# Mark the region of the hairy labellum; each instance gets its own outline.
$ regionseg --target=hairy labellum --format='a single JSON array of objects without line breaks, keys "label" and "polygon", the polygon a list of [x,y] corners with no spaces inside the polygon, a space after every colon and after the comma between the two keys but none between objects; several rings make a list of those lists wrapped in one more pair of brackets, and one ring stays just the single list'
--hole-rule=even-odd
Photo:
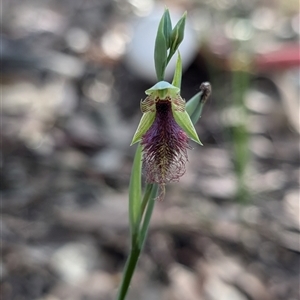
[{"label": "hairy labellum", "polygon": [[146,181],[149,183],[158,183],[163,189],[166,183],[179,181],[179,179],[185,172],[185,164],[188,159],[187,154],[187,149],[191,147],[188,144],[188,136],[175,121],[172,112],[171,101],[167,99],[163,100],[158,100],[156,103],[156,114],[154,122],[142,138],[141,144],[143,147],[143,160],[144,170],[146,177]]}]

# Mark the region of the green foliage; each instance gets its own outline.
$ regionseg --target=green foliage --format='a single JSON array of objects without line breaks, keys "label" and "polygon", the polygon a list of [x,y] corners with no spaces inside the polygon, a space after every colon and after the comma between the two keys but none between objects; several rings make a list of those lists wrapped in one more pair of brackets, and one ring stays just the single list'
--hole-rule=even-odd
[{"label": "green foliage", "polygon": [[136,153],[133,164],[133,168],[134,172],[131,173],[131,177],[129,187],[129,216],[131,231],[132,235],[136,235],[138,231],[138,223],[140,216],[140,201],[142,193],[141,180],[141,175],[142,159],[141,161],[142,154],[142,150],[140,145],[138,145],[136,152]]},{"label": "green foliage", "polygon": [[161,19],[159,24],[155,42],[154,57],[156,73],[158,81],[162,81],[164,78],[165,70],[168,64],[173,56],[176,52],[184,37],[184,33],[186,17],[186,12],[180,19],[172,30],[172,25],[170,17],[169,11],[170,10],[166,9]]},{"label": "green foliage", "polygon": [[169,25],[167,19],[168,19],[167,15],[169,15],[167,9],[161,19],[159,24],[155,42],[155,46],[154,57],[156,73],[158,81],[162,81],[164,78],[165,71],[167,64],[167,58],[168,42],[166,37],[165,34],[169,34],[167,29]]},{"label": "green foliage", "polygon": [[184,33],[186,17],[186,13],[183,14],[183,15],[176,25],[172,31],[171,38],[171,43],[170,50],[167,61],[169,62],[172,56],[174,55],[182,41],[184,37]]},{"label": "green foliage", "polygon": [[232,129],[232,137],[234,157],[234,161],[235,171],[238,182],[238,188],[236,196],[237,201],[242,203],[246,203],[249,199],[249,192],[247,188],[246,175],[249,163],[249,133],[247,127],[247,111],[244,102],[244,97],[245,93],[248,88],[249,84],[249,73],[242,71],[234,71],[232,75],[233,100],[235,105],[240,111],[244,117],[240,123],[235,124]]},{"label": "green foliage", "polygon": [[163,25],[164,37],[165,35],[167,49],[169,49],[171,45],[172,26],[171,18],[170,17],[169,11],[170,10],[166,9],[162,18],[163,20]]}]

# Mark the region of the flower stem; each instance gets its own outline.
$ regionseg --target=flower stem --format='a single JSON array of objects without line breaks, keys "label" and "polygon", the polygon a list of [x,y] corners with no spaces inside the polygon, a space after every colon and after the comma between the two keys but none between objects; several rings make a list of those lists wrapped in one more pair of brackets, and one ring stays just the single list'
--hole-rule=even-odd
[{"label": "flower stem", "polygon": [[154,199],[156,198],[158,189],[156,185],[150,184],[146,185],[145,193],[143,199],[141,203],[141,217],[145,213],[144,219],[142,221],[142,225],[139,229],[138,234],[132,234],[132,244],[128,259],[125,265],[124,270],[122,282],[120,287],[118,296],[116,300],[124,300],[127,294],[133,274],[135,270],[137,263],[145,241],[147,234],[151,217],[155,203]]},{"label": "flower stem", "polygon": [[117,300],[124,300],[128,291],[130,285],[131,279],[135,270],[135,269],[141,250],[141,249],[137,247],[135,248],[131,248],[131,250],[126,263],[124,270],[123,277]]},{"label": "flower stem", "polygon": [[[139,238],[139,243],[140,249],[142,249],[147,235],[150,222],[153,210],[155,204],[155,200],[157,196],[158,188],[159,187],[155,184],[151,184],[150,187],[151,185],[150,201],[147,202],[146,211],[145,209],[145,214],[142,225],[141,224]],[[149,186],[147,183],[147,187]]]}]

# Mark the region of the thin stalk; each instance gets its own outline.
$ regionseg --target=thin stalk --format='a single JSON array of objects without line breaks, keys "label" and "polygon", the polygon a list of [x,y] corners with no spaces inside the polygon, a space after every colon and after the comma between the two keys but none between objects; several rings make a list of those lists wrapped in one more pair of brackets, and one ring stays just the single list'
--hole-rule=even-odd
[{"label": "thin stalk", "polygon": [[235,171],[237,176],[238,184],[238,189],[236,197],[239,202],[244,203],[249,200],[249,192],[247,188],[246,178],[245,178],[249,162],[249,134],[247,128],[247,111],[245,107],[244,100],[245,93],[249,85],[249,73],[242,71],[234,71],[232,81],[234,104],[240,111],[240,113],[243,117],[241,121],[233,128],[233,142],[235,158]]},{"label": "thin stalk", "polygon": [[140,206],[140,211],[138,221],[137,219],[136,229],[132,234],[132,247],[134,247],[136,243],[139,238],[140,232],[140,226],[142,219],[144,215],[145,209],[146,208],[148,203],[151,196],[152,186],[154,185],[150,184],[147,184],[145,188],[145,192],[141,203]]},{"label": "thin stalk", "polygon": [[131,249],[130,253],[125,266],[124,269],[123,277],[121,285],[117,299],[120,300],[124,300],[128,291],[132,277],[136,267],[137,262],[139,258],[141,250],[141,249],[137,247]]},{"label": "thin stalk", "polygon": [[141,249],[142,249],[147,235],[151,218],[153,211],[153,209],[155,204],[155,200],[157,196],[158,191],[158,187],[155,183],[155,185],[151,184],[151,188],[150,201],[148,201],[143,222],[140,229],[139,240],[139,245]]},{"label": "thin stalk", "polygon": [[132,246],[127,260],[124,269],[123,276],[117,300],[124,300],[127,294],[133,274],[137,264],[147,233],[152,213],[155,201],[154,200],[157,195],[157,186],[152,184],[147,184],[146,189],[141,205],[141,217],[145,213],[145,218],[144,218],[142,227],[138,234],[132,234]]},{"label": "thin stalk", "polygon": [[140,213],[141,211],[140,215],[141,219],[139,221],[140,223],[143,215],[144,215],[145,209],[148,203],[149,199],[149,196],[151,199],[151,194],[153,185],[151,184],[147,184],[145,189],[145,193],[142,201],[141,208]]}]

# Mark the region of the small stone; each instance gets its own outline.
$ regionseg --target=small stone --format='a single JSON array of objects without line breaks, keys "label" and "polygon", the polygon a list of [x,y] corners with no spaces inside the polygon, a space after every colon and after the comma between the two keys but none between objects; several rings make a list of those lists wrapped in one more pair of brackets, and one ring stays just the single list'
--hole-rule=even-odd
[{"label": "small stone", "polygon": [[299,190],[289,190],[284,197],[284,201],[283,204],[284,208],[285,222],[286,224],[291,226],[295,229],[300,230],[300,204],[299,200],[300,194]]},{"label": "small stone", "polygon": [[243,294],[238,291],[238,289],[230,285],[223,282],[223,281],[216,277],[210,277],[204,286],[204,291],[205,299],[216,300],[247,300],[247,299]]},{"label": "small stone", "polygon": [[176,300],[180,300],[184,299],[189,300],[197,300],[201,299],[200,292],[199,283],[197,279],[196,274],[190,271],[186,268],[178,264],[174,264],[174,266],[170,269],[169,274],[170,281],[171,281],[169,293],[171,294],[169,299]]},{"label": "small stone", "polygon": [[71,284],[75,284],[86,277],[89,273],[92,270],[96,267],[97,257],[97,253],[95,248],[91,244],[87,244],[76,242],[77,243],[69,243],[58,249],[53,255],[51,259],[51,263],[53,267],[57,272],[61,278]]}]

